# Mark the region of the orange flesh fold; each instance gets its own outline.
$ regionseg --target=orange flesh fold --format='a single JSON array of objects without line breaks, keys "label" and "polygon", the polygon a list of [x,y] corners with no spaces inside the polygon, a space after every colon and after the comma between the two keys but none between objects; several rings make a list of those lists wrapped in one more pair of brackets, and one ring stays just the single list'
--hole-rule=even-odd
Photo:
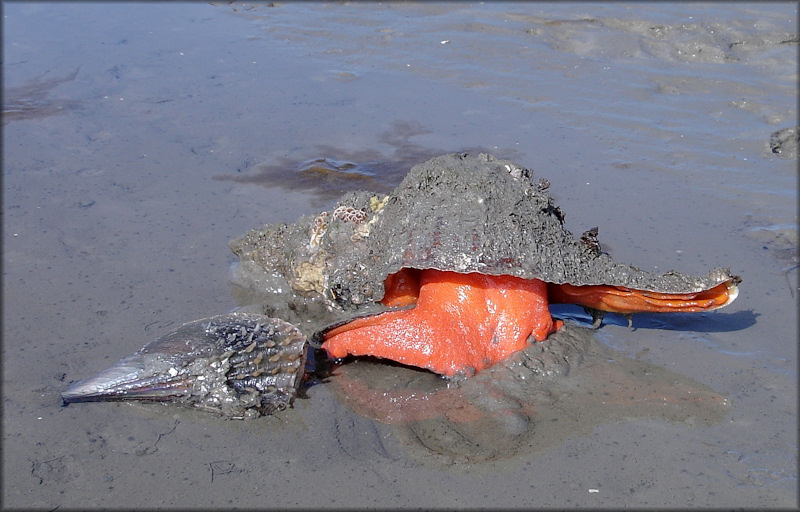
[{"label": "orange flesh fold", "polygon": [[386,293],[382,302],[386,305],[394,306],[414,304],[413,297],[417,295],[416,306],[411,309],[392,311],[356,320],[327,332],[323,346],[332,357],[339,358],[350,354],[359,356],[367,355],[390,359],[405,364],[429,369],[442,375],[453,376],[459,372],[472,373],[485,368],[526,347],[530,336],[540,342],[561,326],[562,322],[553,320],[549,313],[546,284],[538,280],[527,280],[510,276],[492,276],[475,273],[463,274],[432,269],[420,270],[404,269],[386,279]]},{"label": "orange flesh fold", "polygon": [[547,284],[547,290],[551,303],[559,303],[576,304],[610,312],[625,314],[643,312],[696,312],[712,310],[726,305],[730,299],[728,282],[724,282],[710,289],[694,293],[663,293],[646,291],[603,285],[596,285],[576,286],[568,284]]}]

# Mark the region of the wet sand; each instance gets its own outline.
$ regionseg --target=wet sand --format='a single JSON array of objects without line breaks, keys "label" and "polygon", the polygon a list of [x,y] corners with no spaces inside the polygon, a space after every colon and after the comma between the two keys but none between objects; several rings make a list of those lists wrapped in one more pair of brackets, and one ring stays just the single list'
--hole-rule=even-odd
[{"label": "wet sand", "polygon": [[[23,508],[360,507],[797,507],[797,154],[772,152],[771,134],[797,125],[797,6],[618,4],[363,5],[319,4],[4,4],[4,87],[15,92],[3,129],[3,504]],[[633,330],[614,315],[592,337],[594,359],[634,360],[629,369],[664,377],[651,388],[663,393],[665,381],[728,400],[723,412],[701,422],[703,405],[688,415],[656,413],[647,392],[635,399],[642,407],[601,414],[579,384],[608,378],[610,394],[627,390],[628,374],[588,363],[564,381],[554,400],[537,402],[539,420],[568,418],[564,432],[527,436],[512,453],[453,460],[440,452],[465,446],[448,433],[467,432],[456,419],[402,426],[352,405],[335,382],[314,386],[292,410],[256,421],[228,421],[197,411],[159,405],[81,404],[62,407],[59,392],[189,320],[228,312],[239,305],[232,294],[228,240],[269,222],[288,221],[329,208],[337,197],[292,176],[315,159],[362,164],[390,186],[415,159],[463,149],[485,150],[527,166],[546,179],[574,234],[598,225],[600,243],[617,259],[650,270],[703,274],[712,266],[727,265],[744,279],[737,302],[712,315],[635,316]],[[416,379],[362,363],[352,369],[365,380]],[[413,434],[442,428],[438,455]],[[515,432],[513,420],[503,435],[470,432],[490,448]],[[493,411],[492,395],[472,390],[471,403]],[[573,322],[587,320],[579,310],[566,310]]]}]

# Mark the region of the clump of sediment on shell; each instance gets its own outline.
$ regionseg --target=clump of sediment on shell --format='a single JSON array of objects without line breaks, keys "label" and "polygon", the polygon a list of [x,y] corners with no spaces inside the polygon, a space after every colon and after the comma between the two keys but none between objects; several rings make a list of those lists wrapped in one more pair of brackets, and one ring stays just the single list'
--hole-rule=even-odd
[{"label": "clump of sediment on shell", "polygon": [[401,184],[388,196],[362,191],[344,194],[331,211],[304,217],[292,224],[271,224],[231,241],[231,249],[239,256],[238,285],[287,302],[268,300],[265,309],[299,325],[309,334],[330,324],[379,311],[386,277],[404,267],[515,276],[560,284],[618,286],[665,293],[692,293],[707,289],[732,278],[727,269],[714,269],[706,276],[691,276],[672,271],[657,275],[612,260],[610,256],[599,251],[596,233],[588,233],[579,241],[564,226],[564,214],[547,193],[548,180],[534,178],[533,171],[490,155],[446,154],[413,167]]}]

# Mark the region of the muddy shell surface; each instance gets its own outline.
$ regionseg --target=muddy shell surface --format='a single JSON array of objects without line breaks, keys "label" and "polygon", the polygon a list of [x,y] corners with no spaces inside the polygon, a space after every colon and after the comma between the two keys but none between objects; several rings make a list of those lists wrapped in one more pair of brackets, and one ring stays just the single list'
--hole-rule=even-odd
[{"label": "muddy shell surface", "polygon": [[516,276],[559,284],[586,285],[610,285],[666,293],[694,293],[735,278],[725,268],[712,269],[707,276],[691,276],[672,271],[656,275],[616,261],[601,251],[591,232],[577,240],[564,226],[564,213],[545,192],[550,183],[534,176],[533,171],[487,154],[445,154],[413,167],[402,182],[389,196],[362,191],[344,194],[332,210],[304,217],[292,224],[270,224],[231,241],[231,250],[241,258],[235,277],[236,285],[262,297],[262,312],[297,324],[309,335],[330,325],[385,310],[379,303],[384,294],[385,277],[405,267]]}]

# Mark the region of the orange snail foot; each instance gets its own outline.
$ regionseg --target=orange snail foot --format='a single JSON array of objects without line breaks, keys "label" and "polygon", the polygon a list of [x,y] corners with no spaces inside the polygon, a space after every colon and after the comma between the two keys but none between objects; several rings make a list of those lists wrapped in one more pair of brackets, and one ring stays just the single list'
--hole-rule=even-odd
[{"label": "orange snail foot", "polygon": [[563,322],[553,320],[548,309],[547,286],[544,282],[509,276],[492,276],[475,273],[463,274],[432,269],[404,269],[386,279],[386,293],[382,302],[390,306],[416,305],[410,309],[387,312],[355,320],[326,333],[323,347],[331,357],[340,358],[349,355],[379,357],[422,368],[450,377],[462,372],[468,375],[488,367],[527,346],[531,335],[537,341],[542,341],[562,326]]}]

